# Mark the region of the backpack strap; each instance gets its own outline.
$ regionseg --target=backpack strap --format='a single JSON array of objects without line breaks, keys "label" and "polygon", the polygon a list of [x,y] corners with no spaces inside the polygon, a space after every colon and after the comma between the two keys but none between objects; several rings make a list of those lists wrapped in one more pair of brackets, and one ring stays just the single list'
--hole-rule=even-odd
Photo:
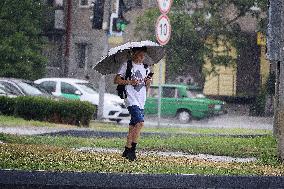
[{"label": "backpack strap", "polygon": [[127,67],[125,77],[124,79],[126,80],[131,78],[131,72],[132,66],[132,62],[133,61],[129,60],[127,62]]}]

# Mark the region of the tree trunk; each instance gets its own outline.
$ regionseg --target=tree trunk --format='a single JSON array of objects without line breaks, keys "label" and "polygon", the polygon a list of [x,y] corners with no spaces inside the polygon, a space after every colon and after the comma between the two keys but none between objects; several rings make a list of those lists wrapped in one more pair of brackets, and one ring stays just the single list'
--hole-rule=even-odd
[{"label": "tree trunk", "polygon": [[277,115],[278,119],[277,118],[278,126],[278,132],[277,136],[278,142],[278,153],[279,157],[282,162],[284,161],[284,107],[281,107],[280,111],[278,113],[278,117]]},{"label": "tree trunk", "polygon": [[280,160],[284,161],[284,71],[283,67],[284,69],[283,61],[282,61],[277,64],[277,72],[279,73],[277,77],[279,86],[278,87],[278,105],[276,113],[276,129],[278,144],[278,153]]}]

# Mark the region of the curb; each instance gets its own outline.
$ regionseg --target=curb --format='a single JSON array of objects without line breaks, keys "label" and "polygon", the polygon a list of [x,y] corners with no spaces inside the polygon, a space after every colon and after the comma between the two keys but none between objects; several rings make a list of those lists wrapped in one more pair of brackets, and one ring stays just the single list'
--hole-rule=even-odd
[{"label": "curb", "polygon": [[249,188],[253,189],[270,188],[284,188],[284,177],[270,176],[212,176],[190,175],[151,174],[131,174],[109,173],[93,173],[71,172],[56,172],[34,171],[0,170],[0,189],[36,189],[40,188],[49,189],[49,188],[62,189],[101,188]]}]

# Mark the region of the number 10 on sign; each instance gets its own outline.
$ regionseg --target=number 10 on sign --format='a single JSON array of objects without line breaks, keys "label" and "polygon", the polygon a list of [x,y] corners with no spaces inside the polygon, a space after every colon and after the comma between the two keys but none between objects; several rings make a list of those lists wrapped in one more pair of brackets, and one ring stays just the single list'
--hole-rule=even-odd
[{"label": "number 10 on sign", "polygon": [[169,19],[166,15],[161,15],[158,19],[156,25],[156,37],[160,45],[164,45],[167,44],[170,38],[171,32],[171,27]]}]

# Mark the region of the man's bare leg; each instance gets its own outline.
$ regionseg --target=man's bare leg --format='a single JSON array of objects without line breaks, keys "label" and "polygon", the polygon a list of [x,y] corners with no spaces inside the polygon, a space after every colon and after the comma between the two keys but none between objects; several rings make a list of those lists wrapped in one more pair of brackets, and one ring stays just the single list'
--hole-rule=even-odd
[{"label": "man's bare leg", "polygon": [[140,135],[140,132],[144,124],[145,123],[141,122],[139,123],[138,123],[134,126],[129,126],[129,132],[127,138],[127,145],[124,153],[122,153],[126,155],[124,156],[123,154],[123,157],[125,157],[131,161],[134,161],[136,158],[136,152],[135,154],[137,142]]},{"label": "man's bare leg", "polygon": [[133,135],[133,131],[135,127],[136,126],[130,125],[129,124],[129,129],[127,137],[126,146],[126,147],[131,148],[132,147],[131,144],[133,141],[132,142]]},{"label": "man's bare leg", "polygon": [[138,140],[140,136],[141,130],[143,128],[144,124],[144,122],[139,122],[141,123],[137,123],[133,129],[132,132],[132,141],[133,143],[137,143]]},{"label": "man's bare leg", "polygon": [[123,153],[122,152],[122,157],[127,157],[127,156],[130,151],[132,147],[132,139],[133,133],[132,135],[134,127],[133,125],[129,125],[129,129],[126,142],[125,149]]}]

